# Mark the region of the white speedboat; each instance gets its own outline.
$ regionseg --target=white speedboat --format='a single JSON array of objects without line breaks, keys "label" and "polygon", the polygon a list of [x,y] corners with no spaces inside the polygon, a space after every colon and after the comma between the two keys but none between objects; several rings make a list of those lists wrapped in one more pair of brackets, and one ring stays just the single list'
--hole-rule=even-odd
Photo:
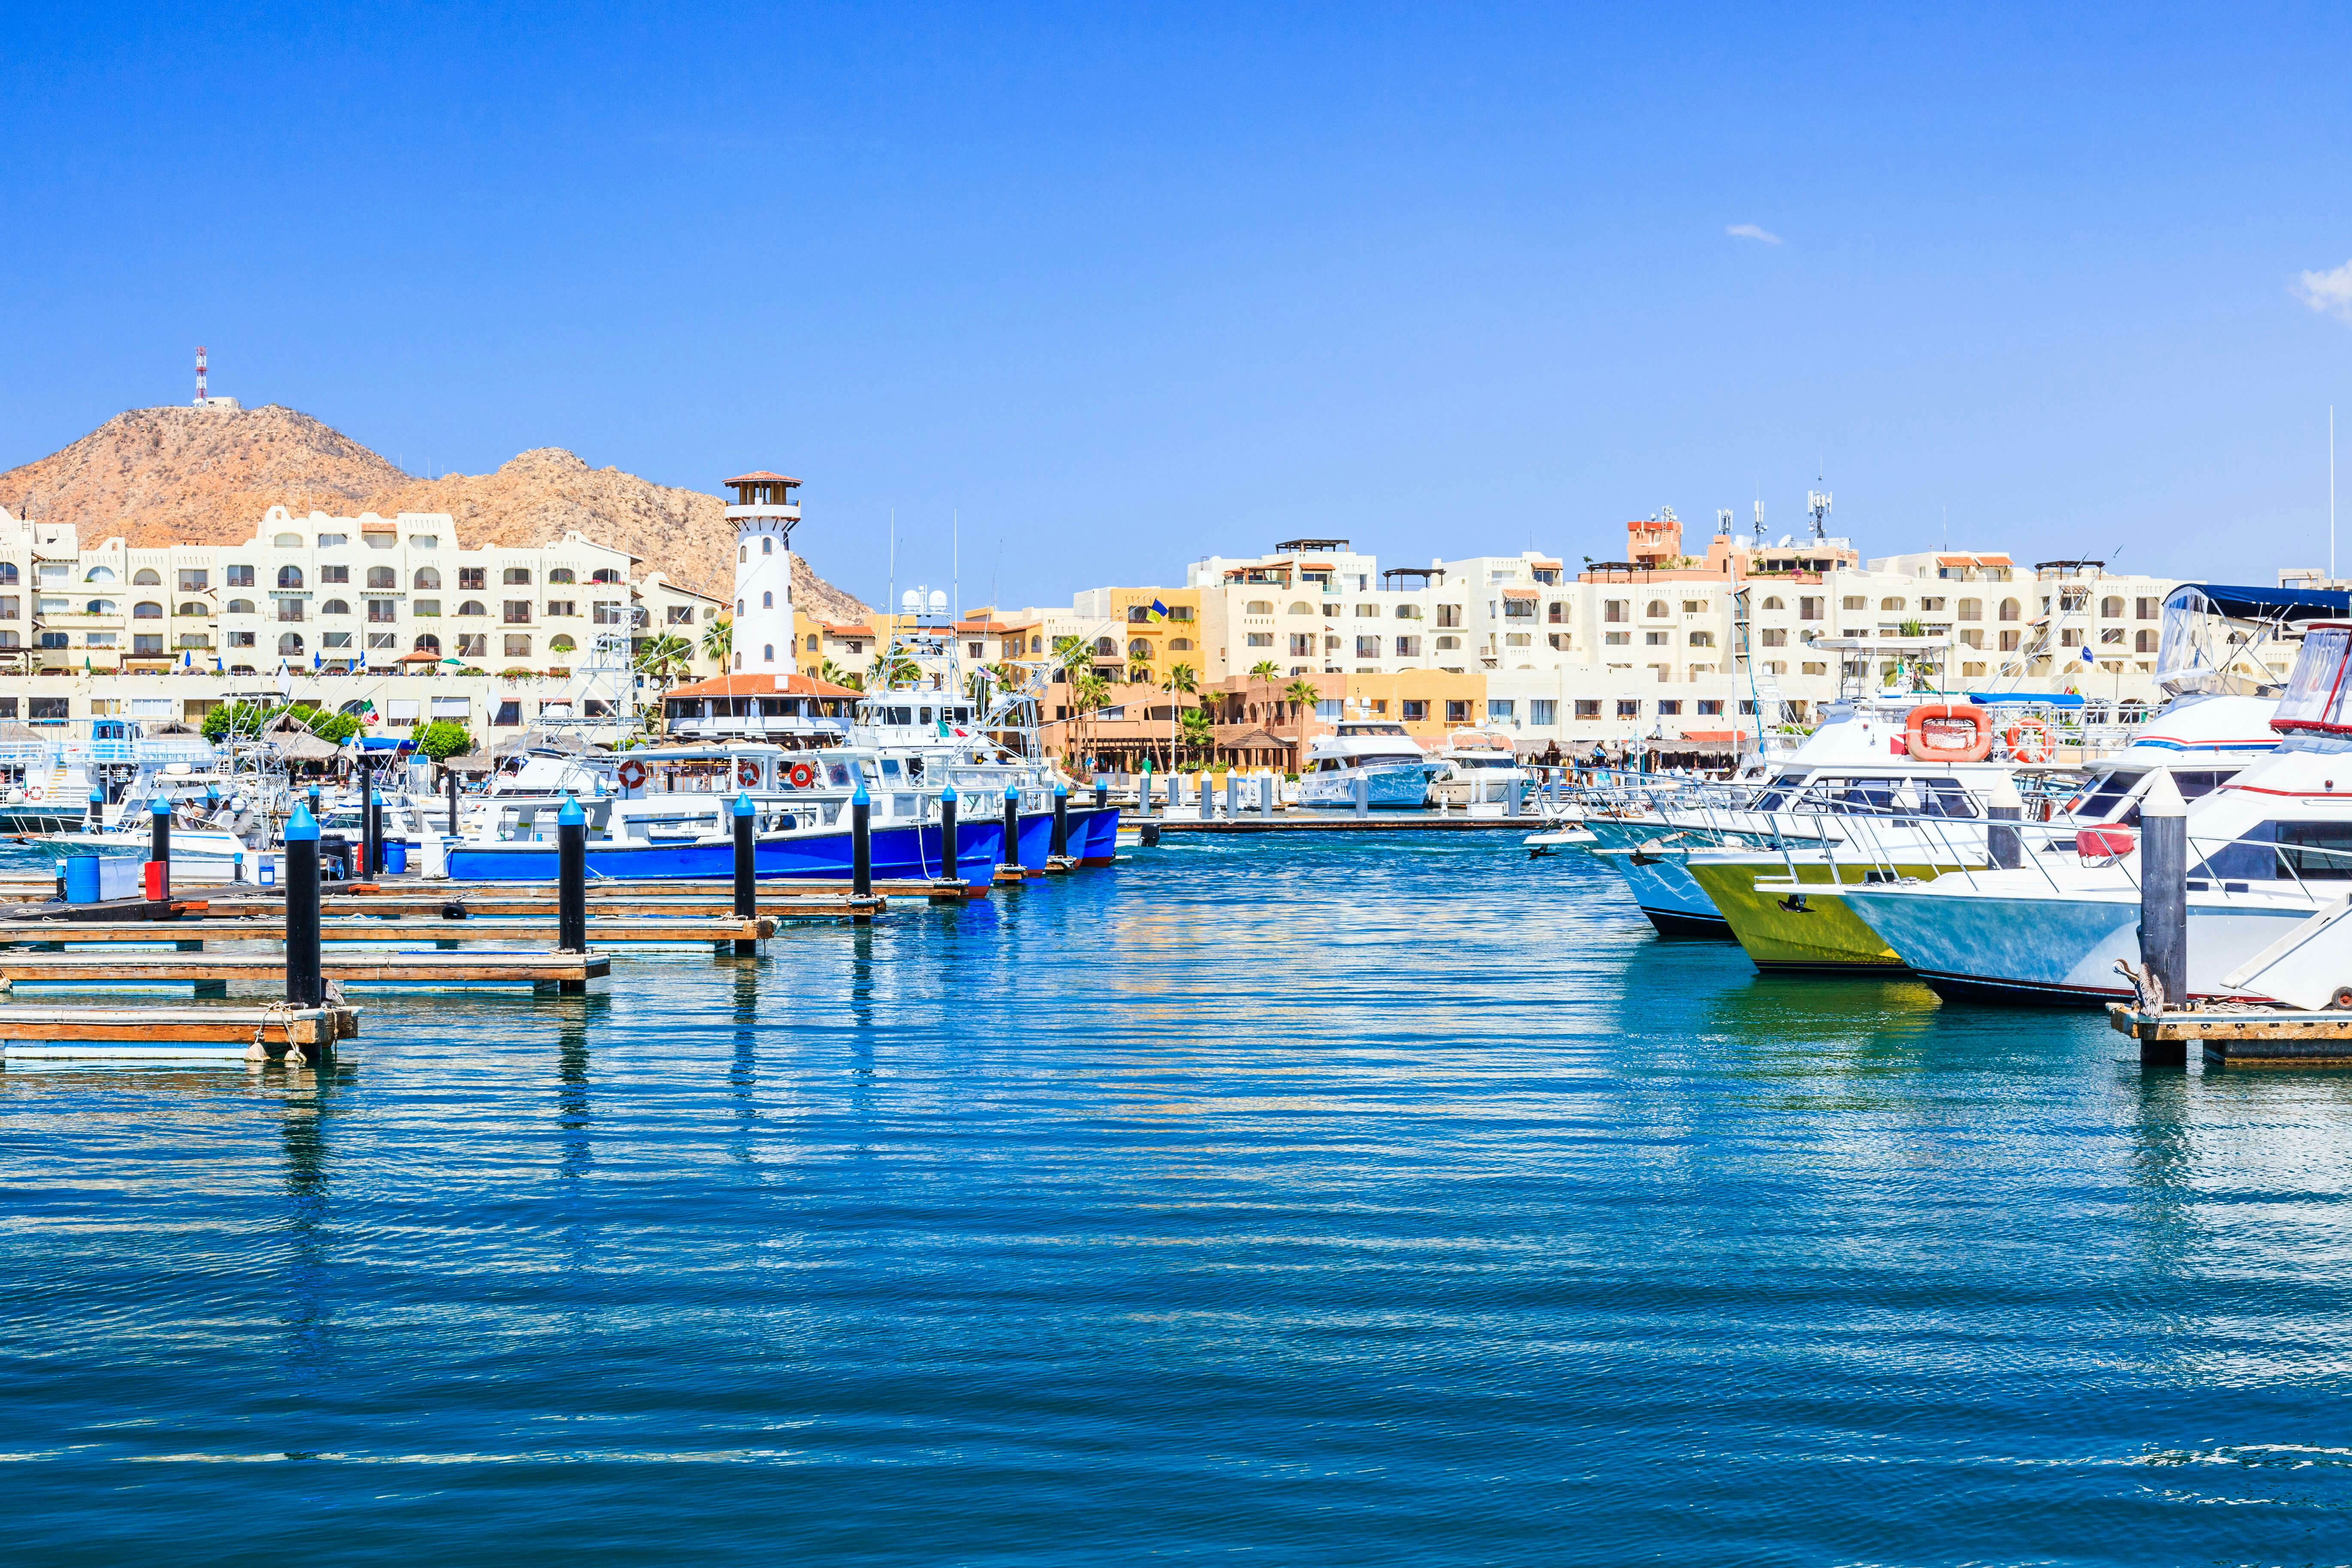
[{"label": "white speedboat", "polygon": [[1298,801],[1302,807],[1337,809],[1353,806],[1357,780],[1365,781],[1370,808],[1419,810],[1428,805],[1430,784],[1447,765],[1430,757],[1413,742],[1401,722],[1373,719],[1341,719],[1334,734],[1313,738],[1301,774]]}]

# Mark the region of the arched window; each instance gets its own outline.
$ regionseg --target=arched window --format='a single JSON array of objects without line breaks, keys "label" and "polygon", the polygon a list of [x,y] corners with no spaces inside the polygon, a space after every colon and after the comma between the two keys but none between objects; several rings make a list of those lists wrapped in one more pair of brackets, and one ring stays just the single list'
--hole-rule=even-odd
[{"label": "arched window", "polygon": [[159,602],[142,602],[135,605],[132,613],[132,619],[159,619],[164,616],[164,606]]},{"label": "arched window", "polygon": [[2120,596],[2110,595],[2103,598],[2101,602],[2100,615],[2104,618],[2122,618],[2125,614],[2125,600]]},{"label": "arched window", "polygon": [[368,568],[366,584],[371,591],[388,591],[397,589],[397,574],[394,568],[388,566],[373,566]]},{"label": "arched window", "polygon": [[763,645],[762,652],[763,662],[771,663],[774,662],[774,649],[772,644]]},{"label": "arched window", "polygon": [[2018,600],[2011,598],[2003,600],[2000,607],[1999,619],[2007,623],[2020,619],[2020,605]]},{"label": "arched window", "polygon": [[254,601],[238,598],[227,602],[225,613],[232,615],[251,615],[255,613]]},{"label": "arched window", "polygon": [[1436,639],[1435,647],[1442,651],[1458,649],[1461,646],[1459,637],[1449,636],[1441,636]]},{"label": "arched window", "polygon": [[592,574],[591,583],[600,584],[618,584],[621,580],[621,573],[615,568],[603,568],[595,570]]},{"label": "arched window", "polygon": [[762,537],[762,555],[772,555],[773,552],[773,539]]},{"label": "arched window", "polygon": [[1260,600],[1252,600],[1245,604],[1245,614],[1265,616],[1273,614],[1273,606],[1271,601]]},{"label": "arched window", "polygon": [[816,634],[810,634],[806,639],[806,649],[810,652],[817,652],[820,648],[820,639]]},{"label": "arched window", "polygon": [[303,545],[300,534],[284,531],[274,536],[272,542],[273,547],[283,549],[299,549]]},{"label": "arched window", "polygon": [[338,598],[331,598],[321,604],[319,614],[322,616],[335,616],[350,615],[350,608],[347,602]]},{"label": "arched window", "polygon": [[739,545],[739,564],[748,563],[748,545]]},{"label": "arched window", "polygon": [[1315,613],[1315,607],[1308,602],[1301,601],[1292,603],[1288,607],[1288,613],[1292,615],[1310,615]]},{"label": "arched window", "polygon": [[1042,636],[1032,637],[1029,651],[1033,654],[1041,654],[1044,650],[1044,645]]},{"label": "arched window", "polygon": [[486,612],[482,602],[471,599],[460,602],[457,614],[461,616],[485,616]]},{"label": "arched window", "polygon": [[745,613],[745,601],[739,599],[736,607],[736,618],[742,618]]},{"label": "arched window", "polygon": [[416,570],[413,577],[413,585],[416,590],[437,591],[442,585],[440,574],[436,568],[426,567]]},{"label": "arched window", "polygon": [[2135,652],[2147,654],[2157,652],[2158,636],[2155,631],[2143,629],[2136,633],[2135,641]]},{"label": "arched window", "polygon": [[204,617],[207,613],[205,605],[200,601],[185,601],[179,605],[177,614],[184,617]]},{"label": "arched window", "polygon": [[1667,603],[1663,600],[1651,600],[1645,608],[1645,616],[1654,618],[1665,617],[1669,613]]},{"label": "arched window", "polygon": [[1958,600],[1956,607],[1957,618],[1961,621],[1979,621],[1982,617],[1982,601],[1973,598],[1963,598]]},{"label": "arched window", "polygon": [[1183,637],[1171,637],[1167,645],[1171,652],[1186,652],[1192,651],[1194,646],[1191,639]]},{"label": "arched window", "polygon": [[1118,647],[1114,639],[1106,637],[1096,639],[1093,650],[1096,656],[1106,658],[1115,657],[1118,652]]},{"label": "arched window", "polygon": [[281,656],[300,654],[305,649],[301,635],[289,632],[282,635],[278,641],[278,651]]},{"label": "arched window", "polygon": [[1152,657],[1153,653],[1152,644],[1147,639],[1137,638],[1130,641],[1128,647],[1128,655],[1130,659],[1148,662]]},{"label": "arched window", "polygon": [[85,583],[111,583],[117,580],[115,572],[109,568],[102,565],[91,568],[86,574]]},{"label": "arched window", "polygon": [[560,567],[550,570],[547,578],[549,584],[572,584],[576,583],[576,575],[572,569]]},{"label": "arched window", "polygon": [[[136,572],[131,580],[133,585],[161,586],[162,581],[160,574],[152,568],[142,568]],[[2112,601],[2119,605],[2121,601]]]},{"label": "arched window", "polygon": [[1776,595],[1765,597],[1761,606],[1764,610],[1784,610],[1785,606],[1783,600]]},{"label": "arched window", "polygon": [[442,650],[439,639],[434,634],[426,633],[416,637],[414,645],[414,651],[428,652],[437,654]]},{"label": "arched window", "polygon": [[1900,597],[1890,596],[1882,599],[1880,607],[1883,612],[1901,612],[1905,607],[1905,601]]},{"label": "arched window", "polygon": [[16,584],[19,582],[19,569],[14,563],[0,563],[0,584]]},{"label": "arched window", "polygon": [[94,599],[87,602],[85,613],[93,616],[113,615],[118,612],[119,607],[116,602],[109,599]]},{"label": "arched window", "polygon": [[277,577],[277,585],[281,589],[300,589],[304,584],[303,573],[299,566],[289,564],[280,568]]},{"label": "arched window", "polygon": [[773,592],[763,592],[762,598],[762,609],[772,609],[773,605]]},{"label": "arched window", "polygon": [[568,635],[558,635],[551,638],[549,647],[551,654],[566,655],[572,653],[576,647],[576,641]]}]

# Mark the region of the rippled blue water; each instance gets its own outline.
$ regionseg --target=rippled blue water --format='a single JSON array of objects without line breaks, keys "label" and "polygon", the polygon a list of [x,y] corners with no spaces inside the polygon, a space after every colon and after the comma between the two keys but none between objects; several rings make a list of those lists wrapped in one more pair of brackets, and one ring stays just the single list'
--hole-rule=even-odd
[{"label": "rippled blue water", "polygon": [[1079,1563],[1252,1553],[1261,1562],[2310,1563],[2352,1557],[2352,1076],[2238,1072],[2147,1075],[2097,1017],[1943,1006],[1911,983],[1759,979],[1735,948],[1657,942],[1609,874],[1580,855],[1531,864],[1509,837],[1190,841],[961,910],[914,910],[869,931],[791,930],[757,963],[682,952],[621,959],[610,994],[571,999],[378,1000],[333,1074],[73,1068],[0,1077],[0,1479],[13,1561]]}]

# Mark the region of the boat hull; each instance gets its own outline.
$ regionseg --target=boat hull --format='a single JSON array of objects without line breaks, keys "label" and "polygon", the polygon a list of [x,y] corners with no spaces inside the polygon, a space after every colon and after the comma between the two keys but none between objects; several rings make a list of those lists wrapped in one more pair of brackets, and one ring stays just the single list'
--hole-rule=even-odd
[{"label": "boat hull", "polygon": [[1731,927],[1688,870],[1684,856],[1669,853],[1654,855],[1636,851],[1614,853],[1604,858],[1618,868],[1641,910],[1663,936],[1679,939],[1735,940]]},{"label": "boat hull", "polygon": [[1892,875],[1928,880],[1952,866],[1898,862],[1892,867],[1795,862],[1795,884],[1791,886],[1788,860],[1773,858],[1693,859],[1690,873],[1760,970],[1834,973],[1901,971],[1906,960],[1843,899],[1807,899],[1805,888],[1856,885]]},{"label": "boat hull", "polygon": [[[586,873],[590,880],[722,880],[733,876],[733,846],[730,840],[711,838],[679,844],[593,842],[586,847]],[[852,833],[845,828],[766,836],[754,841],[754,876],[761,879],[846,879],[854,874]],[[551,838],[533,842],[454,845],[447,855],[447,874],[453,880],[551,881],[558,876],[557,845]],[[871,876],[878,879],[927,879],[943,877],[941,834],[937,824],[874,827],[869,834]],[[959,825],[958,870],[966,880],[989,880],[1003,859],[1003,822],[982,819]],[[1030,835],[1025,818],[1020,838],[1025,854]],[[1035,852],[1042,866],[1044,839]]]},{"label": "boat hull", "polygon": [[1368,766],[1363,768],[1307,774],[1301,781],[1298,800],[1301,806],[1330,809],[1354,806],[1354,780],[1360,776],[1367,780],[1368,805],[1374,809],[1423,809],[1428,805],[1432,776],[1437,770],[1433,764],[1411,763],[1392,766]]}]

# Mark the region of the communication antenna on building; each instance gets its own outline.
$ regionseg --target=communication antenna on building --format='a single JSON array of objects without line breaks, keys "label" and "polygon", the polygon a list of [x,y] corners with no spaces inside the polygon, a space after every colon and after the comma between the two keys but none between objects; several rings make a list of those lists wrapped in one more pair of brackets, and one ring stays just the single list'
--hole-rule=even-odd
[{"label": "communication antenna on building", "polygon": [[1720,508],[1717,510],[1717,531],[1728,535],[1733,530],[1735,512],[1730,509]]},{"label": "communication antenna on building", "polygon": [[1832,495],[1825,490],[1815,489],[1808,492],[1808,509],[1811,516],[1813,532],[1817,541],[1826,542],[1826,520],[1832,510]]},{"label": "communication antenna on building", "polygon": [[195,351],[195,392],[194,405],[199,407],[205,406],[208,401],[207,382],[207,349],[200,344]]}]

